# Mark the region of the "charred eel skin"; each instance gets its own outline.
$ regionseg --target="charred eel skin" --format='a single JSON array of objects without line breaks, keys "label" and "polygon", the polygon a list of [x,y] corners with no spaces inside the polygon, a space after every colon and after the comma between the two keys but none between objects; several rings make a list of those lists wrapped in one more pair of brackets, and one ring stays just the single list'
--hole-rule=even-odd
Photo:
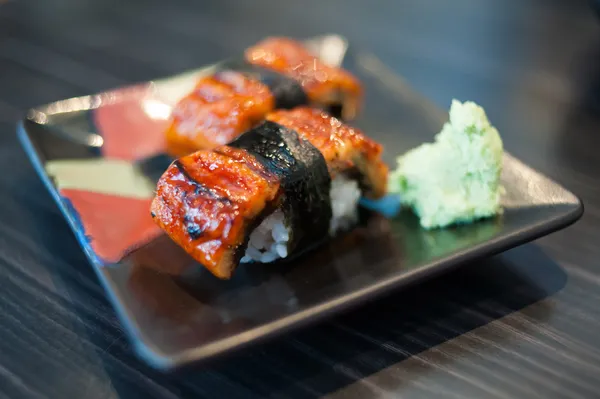
[{"label": "charred eel skin", "polygon": [[244,251],[250,233],[262,220],[276,209],[282,210],[291,233],[288,250],[296,255],[317,245],[327,238],[332,213],[330,196],[331,180],[327,164],[319,150],[292,130],[273,122],[266,121],[242,135],[228,145],[209,150],[203,150],[180,158],[171,164],[158,182],[156,195],[151,206],[154,221],[179,245],[216,276],[222,279],[230,279]]},{"label": "charred eel skin", "polygon": [[169,127],[166,132],[167,152],[174,156],[183,156],[200,149],[209,149],[228,143],[244,132],[260,124],[268,113],[277,109],[290,109],[307,104],[339,112],[346,119],[352,119],[358,112],[363,96],[362,86],[358,80],[347,71],[324,64],[301,44],[291,39],[274,37],[266,39],[246,50],[242,58],[225,61],[217,65],[212,73],[199,79],[194,89],[176,104],[173,110]]},{"label": "charred eel skin", "polygon": [[288,251],[291,257],[311,248],[327,238],[331,214],[331,181],[339,174],[355,176],[360,181],[363,194],[376,200],[386,193],[388,169],[381,159],[383,147],[360,131],[345,124],[322,111],[307,107],[298,107],[291,110],[280,110],[269,114],[264,122],[243,134],[229,144],[209,150],[202,150],[183,157],[172,163],[159,181],[151,209],[155,221],[170,237],[216,276],[225,279],[230,278],[238,263],[250,233],[262,220],[276,209],[282,209],[293,236]]}]

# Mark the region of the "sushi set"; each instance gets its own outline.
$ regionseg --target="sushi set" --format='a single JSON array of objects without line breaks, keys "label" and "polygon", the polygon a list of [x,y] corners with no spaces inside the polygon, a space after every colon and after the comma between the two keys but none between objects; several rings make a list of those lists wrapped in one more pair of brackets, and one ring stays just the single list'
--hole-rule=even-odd
[{"label": "sushi set", "polygon": [[338,34],[303,40],[271,36],[247,48],[240,56],[182,75],[37,107],[19,124],[18,133],[26,153],[64,215],[109,296],[138,354],[152,366],[165,370],[213,358],[314,321],[471,260],[500,252],[565,227],[579,219],[584,208],[576,196],[504,152],[500,135],[476,103],[453,101],[448,116],[418,95],[371,54],[354,49]]}]

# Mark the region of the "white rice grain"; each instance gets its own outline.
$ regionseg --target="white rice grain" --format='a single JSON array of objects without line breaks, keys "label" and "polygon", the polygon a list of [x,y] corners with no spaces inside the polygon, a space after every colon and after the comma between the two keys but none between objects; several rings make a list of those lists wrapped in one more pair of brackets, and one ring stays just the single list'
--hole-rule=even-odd
[{"label": "white rice grain", "polygon": [[[260,225],[252,232],[245,253],[240,262],[245,263],[254,262],[269,263],[288,256],[288,243],[291,233],[285,222],[284,214],[281,210],[277,210],[262,221]],[[329,234],[333,235],[352,226],[358,219],[357,207],[361,192],[356,181],[349,179],[342,175],[338,175],[332,182],[330,194],[331,198],[332,217],[330,221]]]}]

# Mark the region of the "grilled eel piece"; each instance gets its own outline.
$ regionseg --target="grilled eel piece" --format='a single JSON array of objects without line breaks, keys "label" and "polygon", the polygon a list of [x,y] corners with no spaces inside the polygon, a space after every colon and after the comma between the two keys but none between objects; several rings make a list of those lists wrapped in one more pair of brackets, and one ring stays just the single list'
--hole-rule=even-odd
[{"label": "grilled eel piece", "polygon": [[151,213],[156,223],[181,247],[216,276],[222,279],[230,279],[244,252],[251,232],[267,216],[279,209],[283,210],[293,237],[288,244],[288,253],[295,254],[313,247],[328,237],[331,212],[330,186],[332,178],[339,173],[358,176],[363,195],[374,199],[385,195],[388,169],[381,159],[382,146],[365,136],[360,130],[349,127],[323,111],[305,107],[292,110],[282,110],[269,114],[264,122],[240,136],[230,144],[209,150],[201,150],[176,160],[160,178],[151,207]]},{"label": "grilled eel piece", "polygon": [[289,38],[273,37],[268,38],[248,49],[245,53],[246,60],[252,64],[273,70],[292,78],[299,83],[306,94],[310,103],[326,108],[341,106],[342,110],[340,117],[344,120],[353,120],[359,112],[363,94],[362,84],[352,74],[341,68],[326,65],[311,53],[300,43]]},{"label": "grilled eel piece", "polygon": [[200,149],[207,149],[226,144],[264,119],[267,114],[276,109],[288,109],[307,104],[328,109],[341,108],[342,118],[349,121],[358,113],[363,94],[362,86],[356,78],[343,69],[326,65],[313,55],[300,43],[289,38],[273,37],[264,40],[246,50],[242,61],[226,61],[218,66],[216,72],[199,80],[193,91],[178,102],[173,110],[169,127],[166,133],[167,149],[172,156],[182,156]]}]

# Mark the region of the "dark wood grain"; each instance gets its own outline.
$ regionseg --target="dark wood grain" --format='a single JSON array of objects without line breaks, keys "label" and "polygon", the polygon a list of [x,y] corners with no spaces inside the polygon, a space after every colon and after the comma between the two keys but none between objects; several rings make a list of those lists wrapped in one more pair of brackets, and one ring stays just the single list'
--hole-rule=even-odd
[{"label": "dark wood grain", "polygon": [[[565,0],[441,0],[366,2],[356,0],[287,2],[269,0],[216,2],[40,0],[8,2],[0,6],[0,161],[3,173],[0,185],[0,397],[14,398],[219,397],[306,397],[359,398],[363,397],[534,398],[593,398],[600,392],[600,156],[600,22],[587,1]],[[369,49],[391,70],[440,107],[447,108],[452,98],[471,99],[483,104],[504,137],[507,150],[581,196],[587,209],[582,220],[568,229],[490,259],[484,260],[341,316],[200,368],[163,376],[135,359],[112,309],[79,247],[19,146],[14,133],[14,124],[30,106],[176,73],[227,57],[270,33],[303,37],[330,32],[342,33],[358,46]]]}]

